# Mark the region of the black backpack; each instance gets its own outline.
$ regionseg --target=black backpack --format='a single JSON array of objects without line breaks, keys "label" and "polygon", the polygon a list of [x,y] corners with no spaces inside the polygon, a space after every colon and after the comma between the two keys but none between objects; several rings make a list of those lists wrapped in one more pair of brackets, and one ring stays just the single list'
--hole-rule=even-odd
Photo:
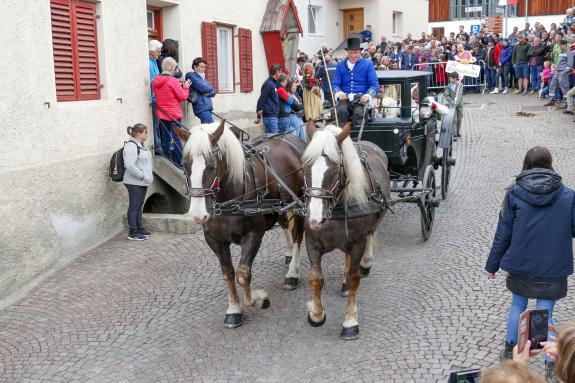
[{"label": "black backpack", "polygon": [[[110,162],[109,171],[109,175],[113,182],[122,182],[124,177],[125,169],[124,160],[123,155],[124,147],[123,147],[113,153]],[[140,150],[140,146],[136,144],[136,143],[132,141],[128,141],[128,142],[124,142],[124,145],[129,142],[133,142],[137,147],[137,154],[139,157]]]}]

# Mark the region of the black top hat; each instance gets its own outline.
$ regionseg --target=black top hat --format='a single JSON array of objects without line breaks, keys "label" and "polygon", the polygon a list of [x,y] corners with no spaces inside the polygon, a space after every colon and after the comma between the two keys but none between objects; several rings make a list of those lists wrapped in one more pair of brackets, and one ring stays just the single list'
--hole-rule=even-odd
[{"label": "black top hat", "polygon": [[355,37],[349,37],[351,38],[347,38],[347,48],[345,49],[360,49],[360,46],[361,42],[359,38]]}]

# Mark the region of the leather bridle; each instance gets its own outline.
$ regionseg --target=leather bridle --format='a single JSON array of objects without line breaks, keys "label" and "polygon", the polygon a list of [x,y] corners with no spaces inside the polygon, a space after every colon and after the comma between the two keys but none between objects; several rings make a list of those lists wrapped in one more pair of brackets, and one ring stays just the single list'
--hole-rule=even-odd
[{"label": "leather bridle", "polygon": [[345,186],[345,170],[342,162],[339,166],[339,173],[338,178],[332,186],[331,188],[312,187],[308,186],[308,182],[304,172],[304,193],[305,199],[303,209],[307,221],[308,219],[308,214],[310,199],[313,198],[318,198],[324,200],[328,200],[329,207],[325,217],[322,220],[322,224],[331,218],[332,212],[339,201]]}]

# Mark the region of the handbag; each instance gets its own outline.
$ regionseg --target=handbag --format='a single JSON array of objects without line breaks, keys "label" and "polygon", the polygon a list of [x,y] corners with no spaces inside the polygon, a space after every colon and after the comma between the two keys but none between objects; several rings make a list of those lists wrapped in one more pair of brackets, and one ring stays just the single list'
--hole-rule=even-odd
[{"label": "handbag", "polygon": [[188,102],[192,104],[192,105],[196,105],[198,101],[199,96],[197,91],[191,87],[190,86],[189,91]]}]

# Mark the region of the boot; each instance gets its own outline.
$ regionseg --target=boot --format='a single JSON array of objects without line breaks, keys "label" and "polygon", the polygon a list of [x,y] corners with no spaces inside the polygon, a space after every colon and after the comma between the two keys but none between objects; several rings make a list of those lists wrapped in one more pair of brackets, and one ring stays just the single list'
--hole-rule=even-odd
[{"label": "boot", "polygon": [[506,341],[505,340],[505,345],[500,355],[500,360],[503,361],[507,359],[512,359],[513,357],[513,349],[515,346],[515,344],[514,343],[510,343]]}]

